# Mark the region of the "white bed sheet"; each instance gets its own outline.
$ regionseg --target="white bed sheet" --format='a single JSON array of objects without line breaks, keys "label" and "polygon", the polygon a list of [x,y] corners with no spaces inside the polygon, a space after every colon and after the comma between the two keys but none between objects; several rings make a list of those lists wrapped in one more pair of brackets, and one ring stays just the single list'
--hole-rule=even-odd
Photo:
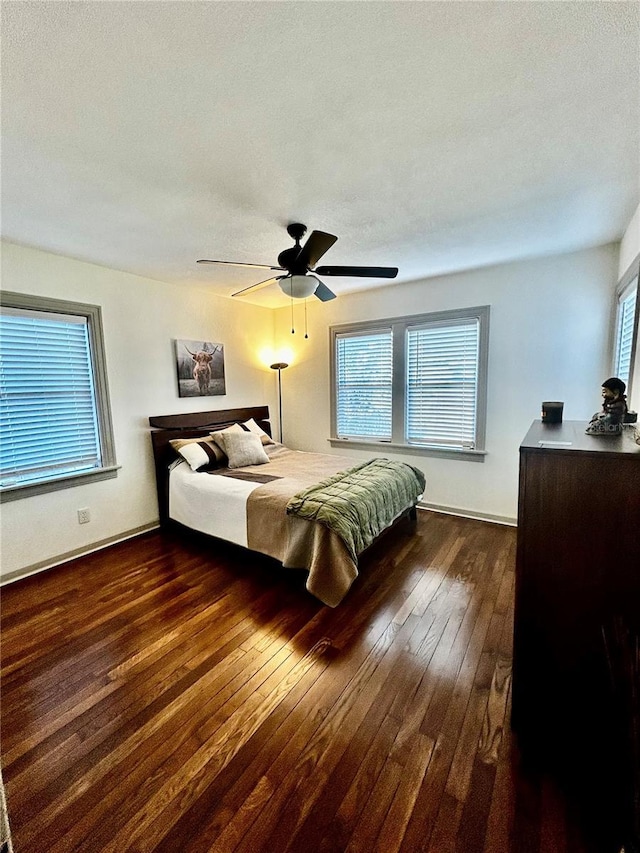
[{"label": "white bed sheet", "polygon": [[[194,471],[183,461],[171,470],[169,482],[169,517],[193,529],[243,546],[248,548],[247,529],[247,500],[250,493],[261,485],[260,483]],[[213,512],[212,505],[216,508]]]}]

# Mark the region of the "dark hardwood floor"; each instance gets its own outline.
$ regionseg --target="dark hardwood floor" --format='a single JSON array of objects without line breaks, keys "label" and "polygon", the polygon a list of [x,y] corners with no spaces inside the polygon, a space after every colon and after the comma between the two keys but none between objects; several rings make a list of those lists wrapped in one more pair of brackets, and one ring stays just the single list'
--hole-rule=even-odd
[{"label": "dark hardwood floor", "polygon": [[552,779],[523,767],[509,728],[515,529],[421,511],[417,523],[405,522],[363,557],[360,576],[339,608],[326,608],[305,592],[303,573],[285,571],[270,560],[206,537],[153,532],[2,589],[2,761],[15,853],[117,851],[279,853],[459,852],[464,853],[583,853],[591,849],[572,806]]}]

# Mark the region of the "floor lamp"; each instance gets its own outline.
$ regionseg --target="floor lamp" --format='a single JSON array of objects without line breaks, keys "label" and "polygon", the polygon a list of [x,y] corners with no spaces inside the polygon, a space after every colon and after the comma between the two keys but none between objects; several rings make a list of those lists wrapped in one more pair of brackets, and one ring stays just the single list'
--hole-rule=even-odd
[{"label": "floor lamp", "polygon": [[270,365],[271,369],[278,370],[278,393],[279,415],[279,432],[280,444],[283,440],[282,423],[282,405],[281,382],[281,371],[289,366],[287,363],[279,362]]}]

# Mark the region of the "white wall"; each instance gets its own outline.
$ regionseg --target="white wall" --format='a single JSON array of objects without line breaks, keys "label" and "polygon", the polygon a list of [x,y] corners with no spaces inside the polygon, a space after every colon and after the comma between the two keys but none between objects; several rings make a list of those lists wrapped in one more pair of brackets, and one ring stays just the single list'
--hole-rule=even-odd
[{"label": "white wall", "polygon": [[[625,275],[631,265],[637,258],[640,253],[640,205],[639,205],[621,241],[618,274],[619,281]],[[640,342],[636,340],[635,356],[632,374],[632,386],[628,391],[628,408],[636,412],[640,411]],[[640,311],[640,307],[635,310]]]},{"label": "white wall", "polygon": [[[55,562],[58,557],[157,522],[158,514],[148,421],[148,416],[265,404],[277,412],[275,374],[259,363],[258,352],[273,345],[274,317],[272,310],[216,297],[197,287],[171,285],[5,243],[2,247],[2,277],[3,289],[100,305],[102,312],[117,462],[122,466],[117,478],[5,503],[1,511],[2,575],[7,576],[42,563]],[[201,339],[225,344],[226,395],[206,398],[178,398],[173,339]],[[79,526],[75,511],[83,507],[90,507],[91,523]]]},{"label": "white wall", "polygon": [[290,335],[290,309],[279,309],[276,324],[276,344],[292,346],[296,352],[290,368],[283,373],[283,417],[287,443],[299,449],[341,453],[364,459],[374,452],[333,449],[327,441],[330,434],[329,362],[329,325],[487,304],[491,305],[487,435],[485,463],[394,453],[386,448],[383,455],[395,456],[424,470],[427,480],[425,502],[491,516],[515,518],[517,511],[518,448],[531,422],[539,417],[542,400],[564,400],[566,420],[587,420],[600,406],[600,387],[609,365],[611,307],[618,262],[618,245],[611,245],[576,253],[519,262],[342,296],[326,304],[309,300],[309,341],[303,341],[303,307],[297,304],[296,335]]},{"label": "white wall", "polygon": [[621,279],[640,252],[640,204],[636,210],[622,238],[620,245],[618,272],[618,279]]}]

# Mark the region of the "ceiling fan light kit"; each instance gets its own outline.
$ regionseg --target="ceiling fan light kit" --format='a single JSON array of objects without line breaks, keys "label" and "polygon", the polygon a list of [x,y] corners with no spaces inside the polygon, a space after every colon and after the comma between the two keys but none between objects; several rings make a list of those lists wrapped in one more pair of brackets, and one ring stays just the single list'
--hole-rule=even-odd
[{"label": "ceiling fan light kit", "polygon": [[293,275],[280,278],[279,285],[284,294],[297,299],[310,297],[314,294],[320,282],[314,275],[309,274],[307,275]]},{"label": "ceiling fan light kit", "polygon": [[340,276],[382,278],[395,278],[398,273],[398,267],[325,266],[314,269],[319,260],[338,239],[335,235],[320,231],[313,230],[303,247],[299,243],[308,229],[301,223],[292,223],[287,226],[287,233],[295,240],[295,245],[282,251],[278,256],[278,266],[203,259],[196,261],[202,264],[224,264],[252,268],[258,268],[284,272],[284,275],[272,277],[237,291],[231,296],[238,297],[278,282],[282,291],[292,299],[305,299],[314,294],[322,302],[332,300],[336,296],[317,276]]}]

